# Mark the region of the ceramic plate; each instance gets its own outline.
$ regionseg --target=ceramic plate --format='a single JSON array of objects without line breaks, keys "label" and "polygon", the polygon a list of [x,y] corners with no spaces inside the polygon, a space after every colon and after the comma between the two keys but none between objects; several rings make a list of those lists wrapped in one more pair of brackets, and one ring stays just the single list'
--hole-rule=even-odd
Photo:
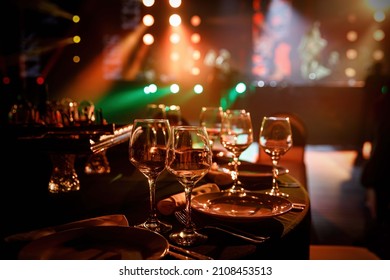
[{"label": "ceramic plate", "polygon": [[[260,177],[271,177],[272,175],[272,166],[270,165],[254,164],[241,164],[238,168],[239,173],[239,177],[242,178],[249,177],[247,178]],[[231,167],[227,165],[223,165],[218,168],[219,173],[220,172],[221,172],[229,174],[231,169]],[[279,175],[281,175],[285,174],[289,172],[289,170],[283,167],[278,167]]]},{"label": "ceramic plate", "polygon": [[[272,175],[272,165],[255,164],[251,164],[243,163],[238,167],[238,176],[240,181],[245,184],[256,184],[260,182],[270,182]],[[212,181],[219,185],[227,185],[232,183],[230,172],[231,168],[228,164],[221,164],[217,166],[216,165],[206,174],[207,178]],[[287,174],[289,170],[283,167],[278,167],[279,175]]]},{"label": "ceramic plate", "polygon": [[37,259],[46,260],[50,259],[63,260],[111,259],[116,260],[146,260],[159,259],[165,256],[168,252],[169,245],[167,240],[160,234],[144,229],[131,227],[119,226],[94,226],[92,227],[79,228],[60,232],[35,240],[24,247],[19,254],[19,259]]},{"label": "ceramic plate", "polygon": [[284,198],[270,195],[252,192],[248,192],[244,195],[239,193],[235,194],[224,192],[215,192],[213,193],[208,193],[193,197],[192,202],[192,208],[195,210],[215,218],[239,221],[254,221],[266,218],[274,217],[286,213],[292,209],[292,203],[288,200]]}]

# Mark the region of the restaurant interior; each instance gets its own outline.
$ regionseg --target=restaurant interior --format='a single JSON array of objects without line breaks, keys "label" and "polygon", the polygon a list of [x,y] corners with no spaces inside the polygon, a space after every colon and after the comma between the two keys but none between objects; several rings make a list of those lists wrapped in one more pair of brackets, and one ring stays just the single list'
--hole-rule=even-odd
[{"label": "restaurant interior", "polygon": [[[124,226],[135,225],[146,219],[152,195],[148,188],[148,181],[129,160],[129,142],[134,119],[151,118],[150,110],[163,107],[165,118],[178,109],[180,116],[170,122],[198,126],[202,107],[221,107],[223,111],[243,108],[251,114],[253,141],[240,155],[239,170],[246,171],[256,167],[269,167],[271,175],[249,175],[238,178],[255,194],[259,185],[270,187],[273,173],[270,158],[259,145],[263,116],[286,116],[290,117],[293,147],[280,158],[280,188],[289,193],[289,198],[278,197],[292,207],[269,217],[245,217],[238,221],[224,215],[215,217],[196,208],[200,198],[193,203],[193,219],[198,215],[210,226],[215,220],[245,232],[265,236],[260,243],[249,242],[216,230],[202,229],[208,236],[208,243],[189,247],[192,254],[184,254],[164,232],[169,248],[162,246],[157,239],[135,236],[142,243],[157,243],[140,253],[163,259],[196,258],[197,254],[215,259],[390,259],[390,244],[386,238],[390,233],[390,223],[377,225],[369,213],[369,197],[360,181],[361,173],[372,152],[372,138],[362,143],[363,125],[368,118],[364,113],[367,106],[365,93],[366,79],[375,64],[382,64],[384,73],[389,74],[390,66],[389,56],[390,2],[383,0],[316,0],[163,0],[114,0],[110,1],[72,0],[6,0],[1,3],[0,27],[2,36],[0,47],[0,122],[5,140],[4,175],[10,183],[4,183],[0,209],[0,259],[48,258],[49,250],[53,258],[71,258],[71,254],[57,255],[46,245],[60,246],[58,239],[36,230],[49,229],[61,234],[62,225],[98,217],[120,217],[119,221],[100,220],[93,225]],[[318,211],[336,204],[328,198],[339,201],[333,212],[339,223],[352,226],[362,224],[358,238],[345,240]],[[184,197],[182,186],[164,170],[157,182],[155,204],[178,193]],[[214,184],[221,190],[226,187],[226,174],[222,175],[211,169],[196,186]],[[231,165],[232,156],[218,139],[213,156],[214,163]],[[182,226],[173,214],[168,215],[158,212],[160,218],[171,223],[176,231]],[[60,188],[52,181],[55,176],[71,176],[66,188]],[[91,158],[106,165],[101,171],[91,170]],[[128,241],[123,232],[114,227],[117,238]],[[352,217],[347,215],[348,210],[355,203],[357,209]],[[107,253],[92,257],[116,258]],[[337,196],[327,196],[329,186]],[[347,187],[353,199],[343,193]],[[349,178],[350,185],[345,186],[344,178]],[[160,254],[158,246],[164,247]]]}]

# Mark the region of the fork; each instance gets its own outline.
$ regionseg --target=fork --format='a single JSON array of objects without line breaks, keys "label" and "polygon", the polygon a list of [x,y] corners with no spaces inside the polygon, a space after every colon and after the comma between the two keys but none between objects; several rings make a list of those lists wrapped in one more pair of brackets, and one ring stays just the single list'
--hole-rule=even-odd
[{"label": "fork", "polygon": [[[200,229],[214,229],[231,235],[249,242],[256,244],[260,244],[264,242],[270,238],[268,237],[258,236],[253,234],[236,229],[225,225],[206,225],[200,221],[198,217],[195,216],[197,215],[192,215],[192,224],[195,228]],[[175,216],[178,221],[184,225],[186,224],[186,214],[185,210],[179,210],[175,212]]]}]

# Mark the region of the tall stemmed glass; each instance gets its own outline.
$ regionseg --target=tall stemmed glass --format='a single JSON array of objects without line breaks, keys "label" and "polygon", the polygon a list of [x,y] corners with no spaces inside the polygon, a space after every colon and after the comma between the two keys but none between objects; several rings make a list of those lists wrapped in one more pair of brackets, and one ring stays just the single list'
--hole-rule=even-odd
[{"label": "tall stemmed glass", "polygon": [[264,117],[262,121],[259,142],[260,146],[264,149],[265,153],[271,157],[273,169],[272,188],[267,194],[275,196],[279,196],[288,197],[289,195],[280,191],[278,185],[277,178],[278,180],[278,164],[281,156],[285,154],[293,145],[292,138],[292,132],[289,117],[274,117]]},{"label": "tall stemmed glass", "polygon": [[166,165],[167,170],[176,177],[179,182],[184,188],[186,200],[186,223],[184,228],[180,231],[171,234],[169,238],[177,244],[184,246],[191,246],[202,242],[206,240],[207,236],[199,233],[193,226],[191,220],[191,197],[193,188],[200,179],[203,178],[210,169],[212,164],[212,153],[209,140],[206,129],[200,126],[172,126],[171,135],[169,143],[168,155]]},{"label": "tall stemmed glass", "polygon": [[218,140],[220,136],[221,124],[223,115],[223,111],[222,107],[202,107],[201,110],[199,117],[200,125],[205,127],[209,137],[210,141],[211,148],[213,149],[213,144]]},{"label": "tall stemmed glass", "polygon": [[150,198],[150,211],[148,219],[143,223],[138,226],[162,233],[166,232],[172,229],[171,225],[164,223],[158,219],[157,215],[155,194],[156,184],[156,180],[165,168],[168,141],[170,133],[170,125],[168,119],[135,119],[133,123],[132,131],[129,142],[129,158],[131,163],[142,173],[147,177],[149,186]]},{"label": "tall stemmed glass", "polygon": [[233,185],[225,191],[233,193],[240,192],[246,192],[238,178],[238,167],[240,164],[239,158],[243,151],[247,149],[253,142],[253,134],[252,123],[250,113],[242,109],[236,109],[234,110],[227,110],[223,115],[220,135],[221,143],[227,150],[233,154],[233,160],[231,164],[233,168],[230,173],[233,181]]}]

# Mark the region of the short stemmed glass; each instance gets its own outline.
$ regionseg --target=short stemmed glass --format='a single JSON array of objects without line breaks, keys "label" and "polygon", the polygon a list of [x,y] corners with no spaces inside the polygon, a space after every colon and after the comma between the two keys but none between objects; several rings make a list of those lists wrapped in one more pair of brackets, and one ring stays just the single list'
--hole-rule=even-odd
[{"label": "short stemmed glass", "polygon": [[170,234],[170,239],[177,244],[184,246],[190,246],[206,241],[208,237],[196,231],[191,221],[191,201],[192,191],[197,182],[204,177],[211,167],[212,163],[212,153],[209,140],[206,129],[200,126],[172,126],[171,136],[169,142],[168,155],[166,163],[167,170],[176,177],[179,182],[184,188],[186,200],[186,222],[185,227],[181,231]]},{"label": "short stemmed glass", "polygon": [[157,218],[155,191],[157,178],[165,168],[168,141],[170,133],[170,125],[168,119],[135,119],[133,125],[129,143],[129,157],[130,161],[141,173],[147,177],[149,186],[150,198],[150,211],[148,219],[143,223],[140,226],[156,232],[163,233],[172,229],[171,225],[164,223]]},{"label": "short stemmed glass", "polygon": [[208,134],[210,141],[211,147],[213,150],[213,144],[218,140],[220,136],[221,124],[223,115],[223,111],[222,107],[202,107],[201,110],[199,117],[200,125],[205,127]]},{"label": "short stemmed glass", "polygon": [[228,189],[224,191],[234,193],[240,192],[244,193],[245,189],[243,188],[242,184],[238,179],[238,167],[240,164],[239,158],[243,151],[247,149],[253,142],[253,134],[252,123],[250,113],[242,109],[236,109],[234,110],[227,110],[223,115],[220,135],[221,143],[227,150],[233,154],[233,159],[230,165],[233,165],[233,169],[230,173],[233,181],[233,185]]},{"label": "short stemmed glass", "polygon": [[264,149],[265,153],[271,157],[273,169],[272,188],[267,194],[275,196],[279,196],[288,197],[289,195],[280,191],[278,185],[278,164],[281,156],[285,154],[293,145],[292,138],[292,132],[289,117],[267,117],[267,116],[263,118],[260,131],[259,144]]}]

